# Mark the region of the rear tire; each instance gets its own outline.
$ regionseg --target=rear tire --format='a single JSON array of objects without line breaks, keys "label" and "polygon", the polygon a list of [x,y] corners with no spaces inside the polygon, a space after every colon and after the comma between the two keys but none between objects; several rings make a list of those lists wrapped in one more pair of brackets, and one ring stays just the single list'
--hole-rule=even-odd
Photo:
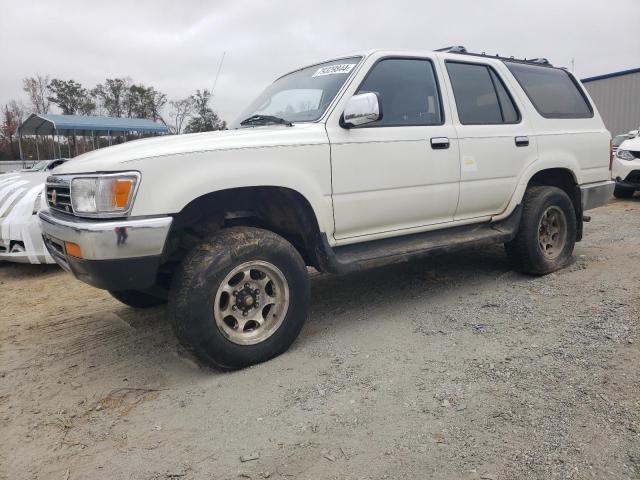
[{"label": "rear tire", "polygon": [[123,290],[119,291],[109,291],[112,297],[124,304],[131,307],[141,309],[148,308],[164,304],[167,300],[136,290]]},{"label": "rear tire", "polygon": [[567,265],[571,258],[575,243],[577,230],[575,210],[569,197],[564,191],[556,187],[546,186],[537,186],[528,188],[524,195],[522,216],[519,228],[515,238],[511,241],[505,244],[507,255],[516,270],[525,273],[537,275],[544,275],[557,270]]},{"label": "rear tire", "polygon": [[305,263],[296,249],[283,238],[273,232],[251,227],[234,227],[222,230],[187,254],[173,277],[169,295],[168,315],[176,335],[184,347],[206,364],[222,370],[233,370],[266,361],[286,351],[297,337],[308,315],[309,297],[309,281]]},{"label": "rear tire", "polygon": [[614,197],[615,197],[619,199],[626,199],[630,198],[634,195],[635,191],[635,189],[626,187],[618,186],[616,184],[614,191]]}]

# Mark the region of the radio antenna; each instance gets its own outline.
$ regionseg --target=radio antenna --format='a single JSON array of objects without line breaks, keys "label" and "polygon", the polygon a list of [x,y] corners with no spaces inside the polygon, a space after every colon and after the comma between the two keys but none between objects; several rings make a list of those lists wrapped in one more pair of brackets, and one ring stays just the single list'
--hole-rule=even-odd
[{"label": "radio antenna", "polygon": [[226,53],[226,51],[225,51],[220,61],[218,69],[215,78],[211,92],[211,97],[213,100],[215,90],[218,80],[223,64]]}]

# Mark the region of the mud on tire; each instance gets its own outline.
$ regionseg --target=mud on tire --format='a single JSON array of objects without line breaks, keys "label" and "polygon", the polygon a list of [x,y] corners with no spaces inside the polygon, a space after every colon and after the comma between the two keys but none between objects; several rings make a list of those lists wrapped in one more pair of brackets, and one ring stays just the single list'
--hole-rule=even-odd
[{"label": "mud on tire", "polygon": [[516,270],[525,273],[540,275],[548,274],[567,265],[571,259],[576,239],[577,230],[575,209],[568,195],[562,190],[556,187],[548,186],[534,186],[527,189],[523,199],[523,212],[518,232],[513,240],[505,244],[506,254]]},{"label": "mud on tire", "polygon": [[221,230],[186,255],[173,278],[169,294],[168,315],[176,335],[183,346],[208,365],[223,370],[237,369],[268,360],[286,351],[298,335],[308,315],[309,295],[309,282],[305,263],[296,249],[282,237],[270,231],[251,227],[234,227]]}]

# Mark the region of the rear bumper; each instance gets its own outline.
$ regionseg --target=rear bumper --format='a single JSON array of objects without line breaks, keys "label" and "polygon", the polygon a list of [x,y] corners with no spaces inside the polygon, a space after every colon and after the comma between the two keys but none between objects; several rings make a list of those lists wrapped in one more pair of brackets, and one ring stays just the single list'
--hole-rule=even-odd
[{"label": "rear bumper", "polygon": [[[46,248],[57,263],[82,281],[98,288],[110,290],[141,289],[148,288],[154,284],[164,246],[172,221],[172,217],[162,217],[100,221],[70,218],[61,218],[46,211],[41,211],[39,215],[42,234]],[[64,242],[72,242],[80,247],[81,257],[69,255]]]},{"label": "rear bumper", "polygon": [[615,181],[606,181],[590,184],[582,185],[580,186],[581,194],[582,210],[584,211],[599,207],[607,203],[612,198],[615,185]]}]

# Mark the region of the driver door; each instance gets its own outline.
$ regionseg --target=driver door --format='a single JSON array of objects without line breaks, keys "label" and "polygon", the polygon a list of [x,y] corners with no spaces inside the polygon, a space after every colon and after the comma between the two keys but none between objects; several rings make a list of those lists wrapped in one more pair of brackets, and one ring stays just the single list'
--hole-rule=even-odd
[{"label": "driver door", "polygon": [[371,68],[355,93],[376,92],[380,101],[381,118],[373,123],[358,127],[346,128],[337,124],[326,124],[331,147],[332,187],[336,240],[349,243],[348,239],[397,235],[423,230],[425,226],[452,222],[458,201],[460,173],[458,143],[454,127],[444,119],[444,112],[434,64],[429,58],[380,58]]}]

